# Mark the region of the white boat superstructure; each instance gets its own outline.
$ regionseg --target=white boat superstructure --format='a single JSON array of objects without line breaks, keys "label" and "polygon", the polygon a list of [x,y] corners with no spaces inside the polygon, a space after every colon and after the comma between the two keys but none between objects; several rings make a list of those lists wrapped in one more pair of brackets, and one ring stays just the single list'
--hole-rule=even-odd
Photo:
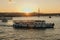
[{"label": "white boat superstructure", "polygon": [[35,28],[54,28],[54,23],[48,23],[44,21],[46,20],[33,20],[29,21],[14,21],[13,27],[16,28],[30,28],[28,27]]}]

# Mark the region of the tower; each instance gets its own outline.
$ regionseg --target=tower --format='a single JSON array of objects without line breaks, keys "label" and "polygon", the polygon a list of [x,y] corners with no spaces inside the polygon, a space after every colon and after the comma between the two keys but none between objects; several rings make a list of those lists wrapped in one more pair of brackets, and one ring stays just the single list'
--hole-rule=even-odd
[{"label": "tower", "polygon": [[38,13],[40,13],[40,8],[38,8]]}]

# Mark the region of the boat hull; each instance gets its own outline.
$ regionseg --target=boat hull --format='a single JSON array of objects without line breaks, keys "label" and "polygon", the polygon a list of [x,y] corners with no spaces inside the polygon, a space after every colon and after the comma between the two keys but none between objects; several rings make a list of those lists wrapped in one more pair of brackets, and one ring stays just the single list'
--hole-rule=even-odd
[{"label": "boat hull", "polygon": [[23,28],[31,28],[35,29],[46,28],[54,28],[54,23],[49,23],[47,24],[13,24],[13,28],[20,28],[18,29]]}]

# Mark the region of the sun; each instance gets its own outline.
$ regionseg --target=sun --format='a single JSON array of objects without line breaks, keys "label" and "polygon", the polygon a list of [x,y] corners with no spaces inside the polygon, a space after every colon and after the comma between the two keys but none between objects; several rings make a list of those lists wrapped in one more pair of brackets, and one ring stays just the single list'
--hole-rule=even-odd
[{"label": "sun", "polygon": [[27,13],[31,13],[32,11],[33,10],[29,8],[25,8],[24,7],[23,12]]},{"label": "sun", "polygon": [[27,15],[25,16],[30,16],[30,14],[33,10],[32,9],[27,7],[28,8],[23,8],[23,12]]}]

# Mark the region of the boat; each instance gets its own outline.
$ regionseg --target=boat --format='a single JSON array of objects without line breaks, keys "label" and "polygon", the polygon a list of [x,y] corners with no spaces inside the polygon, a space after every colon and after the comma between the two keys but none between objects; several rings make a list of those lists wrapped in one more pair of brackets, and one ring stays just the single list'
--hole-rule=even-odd
[{"label": "boat", "polygon": [[14,21],[13,26],[13,28],[34,28],[32,29],[41,28],[54,28],[54,25],[56,24],[52,23],[48,23],[44,20],[32,20],[30,21]]},{"label": "boat", "polygon": [[12,20],[12,17],[0,17],[0,20],[2,20],[2,22],[8,22],[8,20]]},{"label": "boat", "polygon": [[51,18],[51,16],[48,17]]},{"label": "boat", "polygon": [[3,22],[8,22],[7,18],[3,18],[2,21]]}]

